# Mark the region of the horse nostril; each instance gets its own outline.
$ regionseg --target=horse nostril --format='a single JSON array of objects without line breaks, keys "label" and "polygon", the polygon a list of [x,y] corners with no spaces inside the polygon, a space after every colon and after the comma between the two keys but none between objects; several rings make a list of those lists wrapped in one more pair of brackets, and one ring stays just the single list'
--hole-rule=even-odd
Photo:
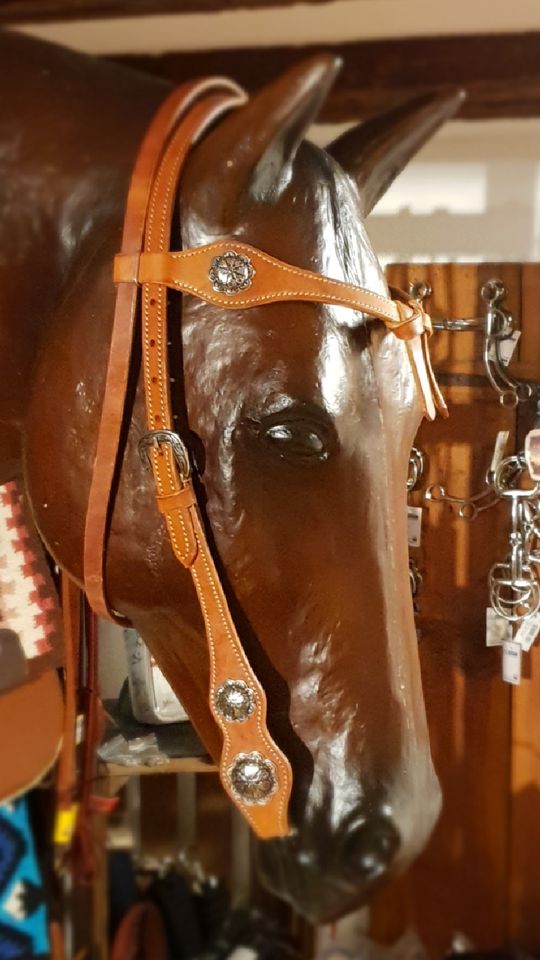
[{"label": "horse nostril", "polygon": [[346,837],[344,845],[344,860],[350,873],[357,878],[372,879],[385,871],[392,860],[399,844],[399,834],[390,820],[381,817],[367,822]]}]

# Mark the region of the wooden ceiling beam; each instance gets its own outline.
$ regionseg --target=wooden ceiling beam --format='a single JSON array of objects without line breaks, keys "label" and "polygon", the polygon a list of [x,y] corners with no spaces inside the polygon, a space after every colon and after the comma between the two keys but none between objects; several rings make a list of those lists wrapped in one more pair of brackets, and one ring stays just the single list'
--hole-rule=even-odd
[{"label": "wooden ceiling beam", "polygon": [[438,88],[463,87],[468,95],[461,113],[462,118],[472,119],[540,117],[540,32],[521,34],[498,34],[426,37],[365,41],[328,46],[246,48],[205,51],[183,51],[156,56],[124,55],[113,58],[123,63],[178,82],[198,75],[223,74],[238,80],[250,93],[303,57],[322,51],[338,53],[343,59],[343,68],[319,118],[325,122],[353,121],[393,105],[398,99]]},{"label": "wooden ceiling beam", "polygon": [[[214,12],[235,9],[257,9],[290,6],[299,0],[0,0],[0,25],[5,24],[41,23],[53,21],[73,21],[92,18],[104,18],[166,14],[199,13]],[[314,4],[326,2],[324,0],[303,0],[303,2]]]}]

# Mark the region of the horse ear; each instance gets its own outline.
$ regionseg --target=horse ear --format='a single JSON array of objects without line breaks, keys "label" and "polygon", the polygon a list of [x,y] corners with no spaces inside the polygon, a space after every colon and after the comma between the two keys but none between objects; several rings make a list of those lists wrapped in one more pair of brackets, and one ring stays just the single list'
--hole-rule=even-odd
[{"label": "horse ear", "polygon": [[[212,193],[215,204],[216,193],[207,189],[215,183],[219,194],[225,183],[228,195],[236,199],[247,190],[254,199],[264,201],[279,192],[281,186],[287,183],[292,162],[307,129],[314,119],[341,64],[338,57],[321,54],[304,61],[292,68],[255,94],[245,105],[228,115],[204,141],[195,158],[196,179],[201,186],[206,184],[207,194]],[[197,189],[199,210],[204,198]]]},{"label": "horse ear", "polygon": [[465,96],[463,90],[441,93],[429,93],[407,101],[388,111],[370,118],[349,130],[325,148],[357,182],[360,192],[364,216],[368,214],[411,158],[436,131],[448,119],[458,110]]}]

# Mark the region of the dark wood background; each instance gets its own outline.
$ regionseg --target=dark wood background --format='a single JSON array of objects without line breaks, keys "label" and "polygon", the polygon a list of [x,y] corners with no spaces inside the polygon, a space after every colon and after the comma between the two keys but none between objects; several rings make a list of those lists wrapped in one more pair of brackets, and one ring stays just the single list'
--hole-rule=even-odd
[{"label": "dark wood background", "polygon": [[[164,14],[196,12],[201,13],[232,9],[256,9],[288,6],[297,0],[3,0],[0,4],[0,22],[44,22],[58,20],[66,21],[80,19]],[[302,2],[313,4],[326,2],[326,0],[302,0]]]},{"label": "dark wood background", "polygon": [[[323,108],[320,120],[333,123],[357,120],[393,105],[400,100],[433,90],[461,87],[468,93],[460,115],[464,119],[540,117],[540,32],[516,33],[511,32],[366,40],[333,44],[274,46],[216,50],[164,50],[161,54],[133,55],[121,53],[114,59],[134,67],[179,82],[201,75],[222,74],[233,77],[251,93],[301,58],[322,51],[339,55],[343,62],[343,68]],[[294,0],[0,0],[0,26],[37,23],[48,21],[81,21],[80,30],[84,31],[84,19],[134,16],[146,14],[201,12],[291,6]],[[306,0],[316,7],[322,0]]]},{"label": "dark wood background", "polygon": [[[508,552],[509,510],[501,503],[469,523],[458,518],[454,507],[434,504],[425,509],[421,549],[413,551],[424,578],[418,623],[421,664],[433,754],[445,796],[442,815],[429,846],[413,867],[374,901],[372,910],[374,936],[391,942],[412,925],[433,957],[445,955],[457,931],[466,935],[478,950],[514,943],[537,954],[540,946],[540,644],[524,657],[524,678],[520,687],[510,687],[500,679],[500,650],[485,648],[485,610],[488,603],[487,579],[490,566]],[[523,404],[517,412],[501,407],[493,390],[482,384],[481,333],[436,333],[432,340],[433,358],[440,376],[455,383],[445,388],[451,418],[423,424],[417,441],[429,460],[425,484],[439,481],[458,496],[477,493],[482,487],[498,429],[510,429],[509,453],[522,447],[524,433],[532,424],[535,404]],[[388,268],[390,282],[405,289],[411,280],[427,280],[435,291],[429,305],[433,316],[476,317],[482,309],[478,293],[481,283],[493,276],[502,278],[509,292],[507,304],[521,330],[520,353],[510,369],[517,374],[540,382],[540,265],[534,264],[399,265]],[[422,492],[411,494],[411,502],[422,505]]]},{"label": "dark wood background", "polygon": [[427,37],[365,41],[353,43],[296,47],[273,47],[171,52],[157,56],[123,55],[115,58],[124,63],[179,82],[197,75],[224,74],[238,80],[250,93],[300,59],[321,51],[337,54],[343,60],[343,67],[324,105],[319,120],[326,122],[344,122],[364,117],[393,105],[400,100],[437,89],[462,88],[468,93],[460,115],[464,119],[532,117],[540,116],[540,33]]}]

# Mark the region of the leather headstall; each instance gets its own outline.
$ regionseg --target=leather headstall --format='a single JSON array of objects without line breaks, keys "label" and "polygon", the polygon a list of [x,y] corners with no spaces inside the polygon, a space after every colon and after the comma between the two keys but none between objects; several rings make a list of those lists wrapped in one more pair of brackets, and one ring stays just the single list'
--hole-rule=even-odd
[{"label": "leather headstall", "polygon": [[261,838],[280,837],[289,834],[288,807],[292,785],[291,765],[268,731],[266,695],[243,650],[207,539],[192,480],[189,452],[174,428],[170,401],[167,344],[167,287],[224,308],[238,310],[283,301],[307,301],[347,307],[383,322],[406,346],[425,415],[430,419],[447,411],[432,371],[427,343],[432,323],[420,304],[395,291],[394,299],[298,268],[234,238],[176,252],[169,251],[172,217],[183,165],[193,144],[225,113],[245,101],[244,93],[227,80],[212,79],[184,86],[169,96],[149,128],[137,158],[127,202],[122,248],[114,263],[117,298],[95,463],[87,514],[85,548],[85,586],[89,600],[97,614],[123,623],[122,618],[109,607],[105,586],[105,563],[112,491],[117,469],[139,291],[141,295],[142,349],[148,433],[143,437],[139,449],[153,471],[158,507],[166,522],[173,551],[182,565],[191,573],[205,623],[210,664],[210,709],[224,739],[219,771],[226,791]]}]

